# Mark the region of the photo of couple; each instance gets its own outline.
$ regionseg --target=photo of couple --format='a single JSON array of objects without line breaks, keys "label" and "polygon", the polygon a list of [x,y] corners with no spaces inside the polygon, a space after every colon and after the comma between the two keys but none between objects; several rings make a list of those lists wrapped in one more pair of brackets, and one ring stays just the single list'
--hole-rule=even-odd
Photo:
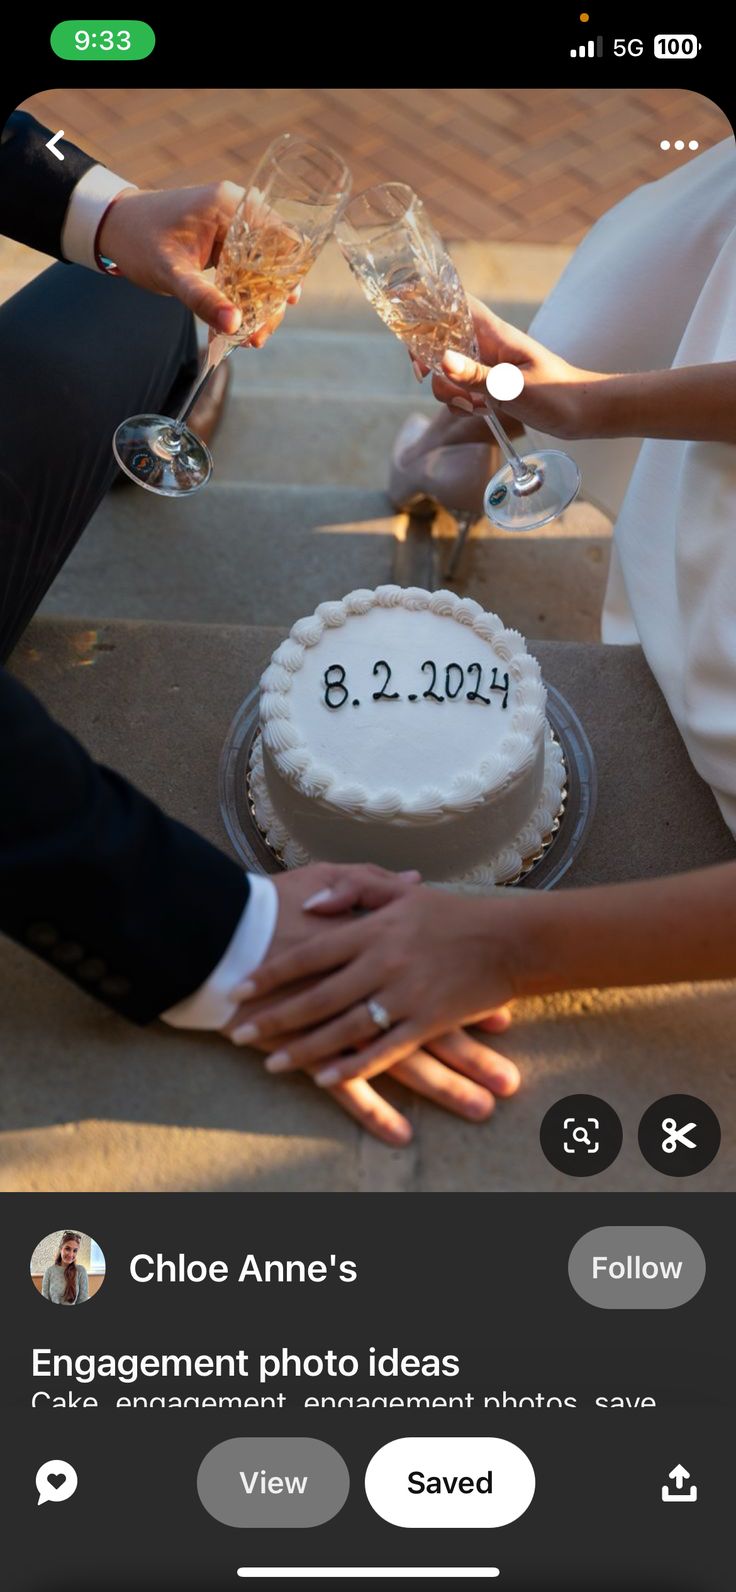
[{"label": "photo of couple", "polygon": [[[637,1150],[637,1123],[658,1096],[700,1095],[720,1117],[725,1146],[697,1187],[728,1187],[736,957],[736,144],[724,113],[698,94],[608,90],[108,90],[48,91],[18,108],[0,132],[0,355],[4,371],[0,463],[0,1004],[2,1011],[0,1186],[6,1190],[514,1191],[579,1187],[543,1158],[538,1128],[552,1104],[573,1093],[604,1097],[624,1122],[624,1150],[596,1184],[602,1191],[664,1187]],[[218,807],[218,764],[231,720],[262,677],[288,754],[272,682],[291,690],[297,641],[321,608],[318,640],[349,597],[399,608],[407,591],[424,611],[501,616],[585,729],[595,775],[586,837],[553,890],[515,882],[465,889],[393,842],[387,867],[358,822],[345,849],[257,872],[233,856]],[[662,149],[678,118],[696,147]],[[517,374],[512,397],[497,397],[499,366]],[[444,728],[428,749],[442,779]],[[335,726],[348,691],[325,704]]]}]

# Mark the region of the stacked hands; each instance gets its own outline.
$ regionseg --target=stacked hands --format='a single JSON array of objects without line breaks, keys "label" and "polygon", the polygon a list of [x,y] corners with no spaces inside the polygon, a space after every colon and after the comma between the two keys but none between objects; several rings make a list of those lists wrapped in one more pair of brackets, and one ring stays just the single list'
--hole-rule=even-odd
[{"label": "stacked hands", "polygon": [[[267,959],[233,995],[241,1004],[225,1031],[235,1044],[248,1044],[269,1053],[265,1065],[271,1074],[304,1070],[366,1129],[388,1144],[405,1145],[412,1137],[410,1122],[367,1081],[385,1071],[414,1092],[471,1121],[485,1121],[494,1109],[495,1097],[506,1098],[517,1091],[521,1079],[515,1064],[456,1026],[471,1021],[490,1034],[506,1031],[512,1019],[506,1003],[513,993],[511,976],[504,971],[505,931],[489,932],[489,904],[425,888],[416,872],[397,875],[376,867],[315,864],[274,880],[279,896],[278,926]],[[368,1003],[377,1001],[391,1027],[379,1027]],[[315,917],[323,919],[321,932],[316,929]]]}]

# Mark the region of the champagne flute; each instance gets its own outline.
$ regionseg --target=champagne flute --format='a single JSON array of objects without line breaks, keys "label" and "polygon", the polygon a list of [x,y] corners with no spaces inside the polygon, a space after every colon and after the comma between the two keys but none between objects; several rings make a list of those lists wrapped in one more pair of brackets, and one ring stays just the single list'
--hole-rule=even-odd
[{"label": "champagne flute", "polygon": [[282,311],[290,294],[310,269],[331,232],[351,189],[350,172],[342,159],[329,148],[286,133],[272,143],[257,166],[222,244],[216,271],[216,284],[242,311],[242,326],[234,336],[210,332],[207,349],[197,378],[177,418],[147,414],[130,417],[116,429],[112,447],[118,463],[128,476],[146,489],[167,497],[181,497],[204,486],[212,472],[212,459],[208,447],[185,423],[200,392],[217,366]]},{"label": "champagne flute", "polygon": [[[390,182],[377,185],[355,196],[343,211],[336,228],[336,238],[347,261],[371,304],[390,329],[408,346],[412,354],[435,372],[441,372],[443,355],[450,349],[478,361],[479,351],[471,314],[457,271],[416,194],[405,184]],[[560,514],[577,495],[581,477],[576,463],[564,452],[549,449],[523,457],[517,453],[487,399],[483,414],[507,461],[487,485],[483,504],[488,519],[506,530],[525,531],[542,526]]]}]

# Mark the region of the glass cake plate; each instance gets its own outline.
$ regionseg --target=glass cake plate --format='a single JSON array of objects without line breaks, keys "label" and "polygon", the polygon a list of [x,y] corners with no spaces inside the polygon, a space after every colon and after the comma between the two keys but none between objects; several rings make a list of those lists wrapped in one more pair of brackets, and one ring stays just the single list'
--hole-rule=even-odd
[{"label": "glass cake plate", "polygon": [[[565,698],[553,686],[547,685],[547,720],[562,749],[566,767],[566,784],[561,808],[550,835],[545,836],[539,853],[525,860],[520,875],[502,886],[465,885],[460,882],[443,881],[445,888],[482,892],[505,888],[553,888],[567,872],[583,844],[594,814],[597,797],[597,774],[592,748],[579,718]],[[254,740],[259,733],[258,716],[259,687],[255,687],[242,702],[230,726],[221,757],[219,773],[220,808],[225,828],[237,857],[249,871],[264,874],[284,872],[284,864],[266,839],[255,819],[249,791],[249,769]]]}]

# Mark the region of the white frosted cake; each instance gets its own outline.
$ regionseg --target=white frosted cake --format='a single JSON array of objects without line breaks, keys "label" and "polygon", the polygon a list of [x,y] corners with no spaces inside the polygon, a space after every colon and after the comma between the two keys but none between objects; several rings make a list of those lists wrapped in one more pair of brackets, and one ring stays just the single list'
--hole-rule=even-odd
[{"label": "white frosted cake", "polygon": [[545,719],[546,693],[537,661],[528,652],[523,637],[473,600],[448,593],[386,585],[320,604],[313,616],[299,620],[273,656],[260,685],[260,728],[251,765],[251,789],[258,823],[289,867],[313,860],[374,862],[395,870],[418,868],[427,879],[501,882],[515,876],[551,830],[560,808],[565,765]]}]

